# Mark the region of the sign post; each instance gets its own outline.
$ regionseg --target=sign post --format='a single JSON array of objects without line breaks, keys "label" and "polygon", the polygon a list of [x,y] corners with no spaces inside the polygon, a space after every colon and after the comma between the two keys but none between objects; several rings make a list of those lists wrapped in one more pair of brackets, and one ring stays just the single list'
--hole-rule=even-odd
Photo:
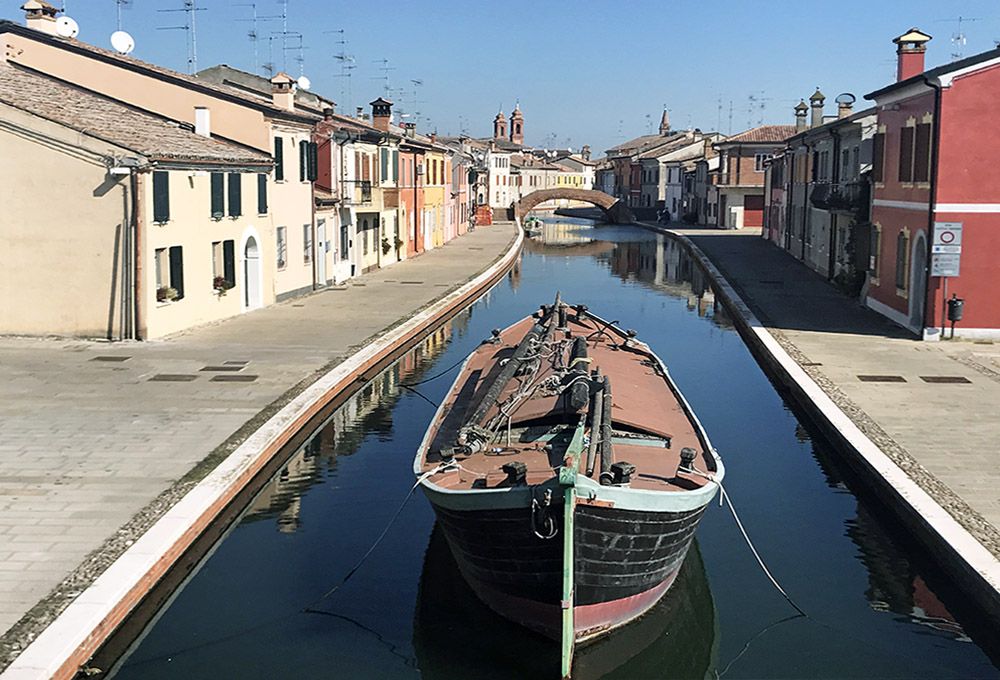
[{"label": "sign post", "polygon": [[963,222],[934,222],[930,275],[943,278],[943,286],[942,338],[944,337],[945,323],[947,316],[948,278],[960,276],[960,261],[962,241]]}]

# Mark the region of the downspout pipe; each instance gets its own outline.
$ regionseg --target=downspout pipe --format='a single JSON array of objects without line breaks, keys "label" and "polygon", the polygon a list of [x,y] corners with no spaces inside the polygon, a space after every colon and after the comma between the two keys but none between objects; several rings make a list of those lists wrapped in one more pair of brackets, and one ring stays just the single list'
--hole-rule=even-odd
[{"label": "downspout pipe", "polygon": [[143,238],[144,225],[143,214],[144,204],[142,193],[144,184],[141,180],[139,171],[133,170],[130,174],[130,188],[132,196],[131,204],[133,240],[134,251],[133,256],[133,282],[134,286],[133,299],[134,309],[133,313],[132,336],[135,340],[146,340],[145,313],[145,305],[143,301],[143,260],[142,251],[144,247]]},{"label": "downspout pipe", "polygon": [[[827,279],[831,281],[834,279],[836,266],[836,246],[837,226],[834,222],[834,214],[828,207],[827,212],[829,216],[828,251],[828,270]],[[841,172],[840,159],[842,142],[841,138],[840,131],[834,128],[830,128],[830,132],[834,142],[832,156],[833,154],[830,182],[831,186],[839,186]]]},{"label": "downspout pipe", "polygon": [[925,263],[927,270],[924,280],[925,291],[923,303],[921,337],[923,337],[923,328],[927,327],[929,307],[931,303],[930,286],[930,265],[932,258],[933,231],[937,198],[939,167],[938,150],[940,146],[941,124],[940,120],[941,112],[942,88],[940,81],[923,74],[922,78],[925,84],[934,90],[934,107],[932,137],[930,153],[930,180],[927,235],[925,240],[927,251]]}]

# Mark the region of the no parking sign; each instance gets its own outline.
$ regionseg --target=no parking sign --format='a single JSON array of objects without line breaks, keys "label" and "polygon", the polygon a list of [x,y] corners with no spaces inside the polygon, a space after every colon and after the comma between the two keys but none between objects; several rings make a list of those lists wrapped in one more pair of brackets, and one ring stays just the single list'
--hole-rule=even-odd
[{"label": "no parking sign", "polygon": [[931,265],[931,276],[944,277],[959,277],[963,224],[958,222],[937,222],[934,224]]}]

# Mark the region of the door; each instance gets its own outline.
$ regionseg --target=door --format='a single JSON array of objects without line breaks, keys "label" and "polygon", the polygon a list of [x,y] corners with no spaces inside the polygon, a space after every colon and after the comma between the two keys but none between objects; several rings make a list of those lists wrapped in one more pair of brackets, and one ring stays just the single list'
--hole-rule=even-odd
[{"label": "door", "polygon": [[317,284],[324,287],[327,283],[327,275],[326,271],[327,263],[327,254],[328,250],[325,231],[325,219],[319,219],[317,223],[316,247],[317,255]]},{"label": "door", "polygon": [[743,227],[762,227],[763,221],[764,195],[748,195],[744,196]]},{"label": "door", "polygon": [[921,231],[914,240],[911,253],[910,290],[909,300],[910,304],[910,320],[911,326],[921,333],[924,326],[924,320],[923,316],[927,282],[926,269],[927,260],[926,241]]},{"label": "door", "polygon": [[250,235],[246,242],[244,252],[244,303],[247,310],[261,307],[261,286],[260,257],[257,243],[254,237]]}]

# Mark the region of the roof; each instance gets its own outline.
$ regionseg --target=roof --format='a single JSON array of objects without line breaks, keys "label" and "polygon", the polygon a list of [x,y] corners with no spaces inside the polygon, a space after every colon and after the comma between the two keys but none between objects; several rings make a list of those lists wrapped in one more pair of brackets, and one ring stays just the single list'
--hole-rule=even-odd
[{"label": "roof", "polygon": [[258,97],[248,97],[247,92],[231,87],[212,83],[193,75],[185,74],[109,50],[98,47],[70,38],[64,38],[43,33],[8,20],[0,20],[0,33],[15,33],[42,42],[58,46],[67,50],[91,55],[98,59],[114,63],[131,70],[148,72],[165,80],[178,82],[184,85],[216,95],[222,98],[247,104],[272,116],[295,120],[314,120],[315,116],[293,112],[274,106],[270,99],[262,100]]},{"label": "roof", "polygon": [[717,146],[733,144],[764,143],[779,143],[796,134],[796,125],[763,125],[751,129],[717,142]]},{"label": "roof", "polygon": [[998,58],[1000,58],[1000,48],[991,50],[928,70],[902,81],[895,82],[880,89],[864,95],[865,99],[873,100],[882,95],[892,91],[912,84],[921,83],[926,79],[933,79],[943,75]]},{"label": "roof", "polygon": [[[195,75],[199,81],[226,87],[231,90],[237,91],[240,96],[253,98],[260,103],[267,105],[272,103],[271,90],[271,81],[264,77],[235,68],[226,64],[219,64],[200,71]],[[295,105],[310,114],[321,115],[324,108],[332,107],[336,104],[331,100],[315,93],[296,87],[294,94]]]},{"label": "roof", "polygon": [[[610,155],[612,152],[621,151],[640,150],[644,151],[677,138],[678,134],[665,135],[659,134],[643,135],[610,148],[606,153]],[[685,133],[679,133],[680,136]]]},{"label": "roof", "polygon": [[657,146],[639,155],[639,160],[654,160],[689,145],[701,142],[701,140],[684,134],[679,137],[681,138],[664,145]]},{"label": "roof", "polygon": [[121,102],[23,67],[0,61],[0,102],[112,144],[131,150],[152,160],[261,166],[271,164],[270,155],[232,142],[202,136],[176,122],[125,104]]}]

